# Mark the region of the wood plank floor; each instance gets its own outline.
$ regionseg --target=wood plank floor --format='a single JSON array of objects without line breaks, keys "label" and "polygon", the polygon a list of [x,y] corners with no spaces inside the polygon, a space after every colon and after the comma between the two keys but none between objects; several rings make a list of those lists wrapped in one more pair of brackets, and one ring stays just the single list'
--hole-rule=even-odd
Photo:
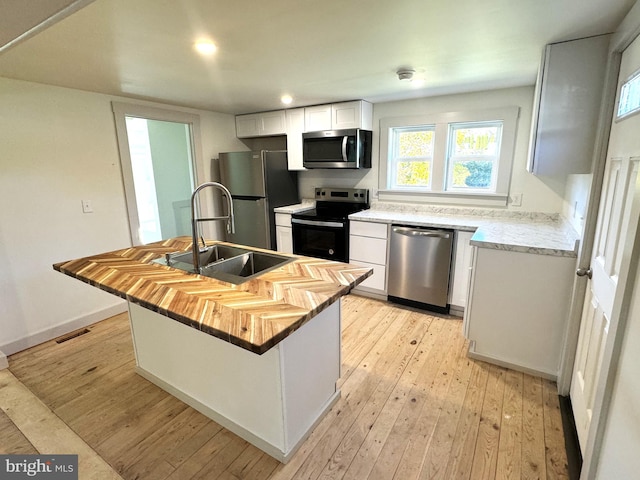
[{"label": "wood plank floor", "polygon": [[[562,426],[555,384],[546,380],[466,358],[467,343],[462,336],[460,319],[435,316],[350,294],[343,301],[343,374],[338,384],[343,395],[287,465],[282,464],[135,374],[130,331],[126,315],[117,316],[92,326],[89,333],[59,344],[51,341],[10,357],[10,371],[126,479],[275,479],[503,479],[549,479],[568,478]],[[19,453],[29,451],[29,442],[0,414],[0,452]]]}]

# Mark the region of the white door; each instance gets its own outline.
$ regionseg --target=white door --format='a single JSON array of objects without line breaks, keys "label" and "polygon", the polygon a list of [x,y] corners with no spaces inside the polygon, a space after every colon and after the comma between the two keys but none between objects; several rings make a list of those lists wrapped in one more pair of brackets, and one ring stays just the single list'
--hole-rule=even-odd
[{"label": "white door", "polygon": [[199,139],[199,117],[181,112],[168,111],[132,104],[125,104],[114,102],[113,107],[117,133],[132,241],[135,246],[184,235],[191,236],[191,194],[195,188],[196,176],[195,168]]},{"label": "white door", "polygon": [[[640,115],[633,115],[613,121],[609,143],[593,253],[590,267],[592,276],[588,283],[582,318],[570,393],[581,450],[584,456],[593,411],[595,391],[600,373],[611,318],[622,264],[622,247],[630,221],[639,222],[630,218],[631,202],[637,182],[640,159]],[[640,67],[640,40],[636,39],[623,53],[617,91]]]}]

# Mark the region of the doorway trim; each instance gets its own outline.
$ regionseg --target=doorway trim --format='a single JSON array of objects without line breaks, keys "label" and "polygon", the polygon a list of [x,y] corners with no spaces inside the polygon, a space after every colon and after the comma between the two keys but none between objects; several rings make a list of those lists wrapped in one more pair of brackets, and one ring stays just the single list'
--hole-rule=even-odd
[{"label": "doorway trim", "polygon": [[194,180],[197,185],[202,173],[200,170],[203,163],[201,150],[200,119],[199,115],[181,111],[160,108],[137,104],[118,102],[113,101],[111,106],[114,116],[119,153],[121,162],[123,182],[125,193],[131,241],[133,246],[142,245],[138,232],[139,220],[136,204],[136,195],[134,186],[128,137],[125,118],[128,116],[153,120],[190,124],[190,134],[191,149],[193,156]]}]

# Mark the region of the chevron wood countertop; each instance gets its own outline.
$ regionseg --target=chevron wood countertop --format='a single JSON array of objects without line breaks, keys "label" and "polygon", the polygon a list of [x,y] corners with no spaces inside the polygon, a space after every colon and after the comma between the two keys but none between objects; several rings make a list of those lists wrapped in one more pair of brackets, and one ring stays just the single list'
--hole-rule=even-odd
[{"label": "chevron wood countertop", "polygon": [[[371,269],[333,261],[294,255],[294,261],[238,285],[199,275],[189,273],[151,262],[167,253],[191,250],[191,237],[180,237],[173,239],[54,264],[53,269],[206,333],[258,354],[264,353],[310,320],[372,274]],[[217,244],[235,246],[226,242],[208,241],[207,245]],[[248,247],[255,250],[274,253],[270,251]]]}]

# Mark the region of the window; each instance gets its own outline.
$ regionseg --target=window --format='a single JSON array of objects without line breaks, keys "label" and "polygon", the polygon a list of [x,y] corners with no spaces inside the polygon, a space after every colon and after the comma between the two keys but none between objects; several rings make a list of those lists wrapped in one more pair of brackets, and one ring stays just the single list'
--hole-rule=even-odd
[{"label": "window", "polygon": [[433,126],[424,127],[408,127],[395,129],[394,134],[392,161],[392,184],[402,188],[431,188],[431,168],[433,157],[435,130]]},{"label": "window", "polygon": [[617,113],[617,121],[632,114],[640,110],[640,72],[636,72],[626,81],[625,81],[621,87]]},{"label": "window", "polygon": [[473,190],[495,193],[502,127],[502,122],[480,122],[464,124],[449,124],[449,137],[447,153],[447,165],[448,173],[446,191],[468,191]]},{"label": "window", "polygon": [[418,116],[381,119],[380,124],[381,143],[380,180],[380,200],[427,201],[492,205],[506,205],[512,165],[517,120],[519,111],[517,106],[483,111],[457,112]]}]

